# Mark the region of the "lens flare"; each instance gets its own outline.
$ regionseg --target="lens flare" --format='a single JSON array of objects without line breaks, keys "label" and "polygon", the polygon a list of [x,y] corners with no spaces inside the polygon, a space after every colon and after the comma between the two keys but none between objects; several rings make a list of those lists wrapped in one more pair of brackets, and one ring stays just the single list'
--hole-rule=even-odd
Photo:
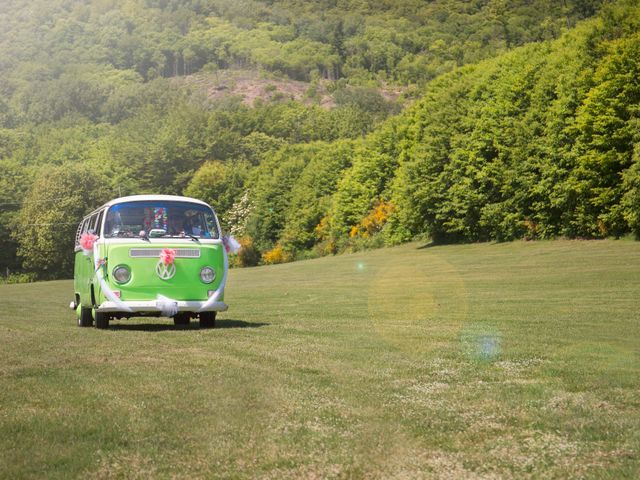
[{"label": "lens flare", "polygon": [[467,318],[468,306],[466,286],[459,271],[450,263],[433,252],[425,252],[423,262],[417,262],[413,259],[401,262],[391,262],[376,270],[377,274],[370,280],[368,296],[368,311],[373,330],[382,340],[411,356],[423,358],[449,351],[453,348],[457,348],[460,333]]},{"label": "lens flare", "polygon": [[463,350],[467,356],[475,360],[486,361],[492,361],[497,359],[501,352],[502,334],[491,326],[487,325],[475,324],[477,325],[471,325],[464,330],[461,335],[461,342]]}]

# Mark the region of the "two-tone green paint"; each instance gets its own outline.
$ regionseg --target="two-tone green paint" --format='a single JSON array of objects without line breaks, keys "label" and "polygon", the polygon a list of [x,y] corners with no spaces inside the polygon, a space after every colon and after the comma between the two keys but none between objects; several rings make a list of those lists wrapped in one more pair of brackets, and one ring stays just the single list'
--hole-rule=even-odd
[{"label": "two-tone green paint", "polygon": [[[139,239],[135,244],[133,242],[124,244],[109,245],[106,250],[107,259],[105,280],[111,289],[120,291],[120,299],[124,301],[133,300],[155,300],[158,294],[175,300],[207,300],[209,291],[217,289],[222,278],[223,258],[222,245],[198,245],[193,242],[164,242],[160,244],[154,240],[152,245],[145,246]],[[165,248],[174,249],[196,249],[200,251],[200,258],[189,258],[179,257],[174,260],[176,271],[174,276],[167,280],[161,279],[156,272],[156,267],[159,261],[159,257],[145,257],[131,258],[130,251],[133,247],[137,250]],[[114,268],[121,265],[128,267],[131,272],[131,277],[128,282],[121,284],[115,281],[112,273]],[[204,283],[200,277],[200,270],[206,266],[213,268],[216,273],[213,283]]]},{"label": "two-tone green paint", "polygon": [[[155,300],[159,294],[172,299],[190,301],[194,300],[207,301],[209,292],[218,288],[222,279],[223,269],[223,246],[219,244],[201,244],[178,242],[154,242],[150,244],[137,239],[130,242],[113,245],[98,243],[97,250],[99,259],[107,259],[101,267],[106,283],[112,290],[120,292],[121,301]],[[80,305],[87,308],[93,308],[108,300],[102,291],[96,275],[94,254],[86,255],[80,249],[76,254],[75,262],[74,283],[75,292],[79,295]],[[145,248],[154,250],[165,248],[175,249],[194,248],[200,251],[200,258],[175,258],[176,272],[172,279],[162,280],[155,271],[160,257],[131,258],[130,249],[143,249]],[[113,269],[121,265],[128,267],[131,272],[130,280],[125,283],[117,283],[113,276]],[[200,277],[200,270],[206,266],[213,268],[216,273],[213,283],[204,283]],[[223,294],[218,300],[224,301]]]}]

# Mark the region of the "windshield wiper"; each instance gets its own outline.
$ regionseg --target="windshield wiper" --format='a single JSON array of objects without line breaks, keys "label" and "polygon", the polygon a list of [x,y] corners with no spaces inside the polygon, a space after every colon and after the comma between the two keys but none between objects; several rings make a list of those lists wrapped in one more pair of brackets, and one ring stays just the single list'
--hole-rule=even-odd
[{"label": "windshield wiper", "polygon": [[146,231],[142,231],[145,232],[138,237],[141,238],[141,239],[150,243],[150,240]]},{"label": "windshield wiper", "polygon": [[200,243],[199,239],[195,236],[191,234],[185,233],[185,235],[189,237],[194,241],[197,243]]}]

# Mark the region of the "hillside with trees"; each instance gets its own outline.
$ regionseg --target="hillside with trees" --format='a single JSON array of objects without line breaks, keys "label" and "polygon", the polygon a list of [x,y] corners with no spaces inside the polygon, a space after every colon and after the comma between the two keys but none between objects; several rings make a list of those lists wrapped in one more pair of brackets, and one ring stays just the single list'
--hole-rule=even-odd
[{"label": "hillside with trees", "polygon": [[[632,0],[614,2],[495,0],[471,2],[459,0],[422,2],[374,1],[273,2],[217,0],[167,1],[8,1],[0,5],[0,116],[0,267],[48,278],[68,277],[75,228],[82,214],[115,196],[149,192],[193,195],[212,203],[227,230],[241,238],[245,248],[239,264],[271,263],[428,237],[438,242],[552,238],[557,236],[592,238],[640,234],[640,33],[640,7]],[[207,97],[194,79],[235,78],[229,72],[247,72],[271,86],[271,95],[248,102],[235,94]],[[274,91],[286,81],[307,86],[304,101]],[[384,94],[391,87],[404,93],[397,99]]]}]

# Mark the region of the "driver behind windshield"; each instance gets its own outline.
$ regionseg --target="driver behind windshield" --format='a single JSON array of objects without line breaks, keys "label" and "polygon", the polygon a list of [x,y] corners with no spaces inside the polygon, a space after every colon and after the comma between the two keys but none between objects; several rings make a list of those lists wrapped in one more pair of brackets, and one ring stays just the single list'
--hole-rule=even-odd
[{"label": "driver behind windshield", "polygon": [[168,221],[168,234],[172,236],[185,236],[185,221],[184,216],[180,213],[176,212],[172,212],[169,216]]}]

